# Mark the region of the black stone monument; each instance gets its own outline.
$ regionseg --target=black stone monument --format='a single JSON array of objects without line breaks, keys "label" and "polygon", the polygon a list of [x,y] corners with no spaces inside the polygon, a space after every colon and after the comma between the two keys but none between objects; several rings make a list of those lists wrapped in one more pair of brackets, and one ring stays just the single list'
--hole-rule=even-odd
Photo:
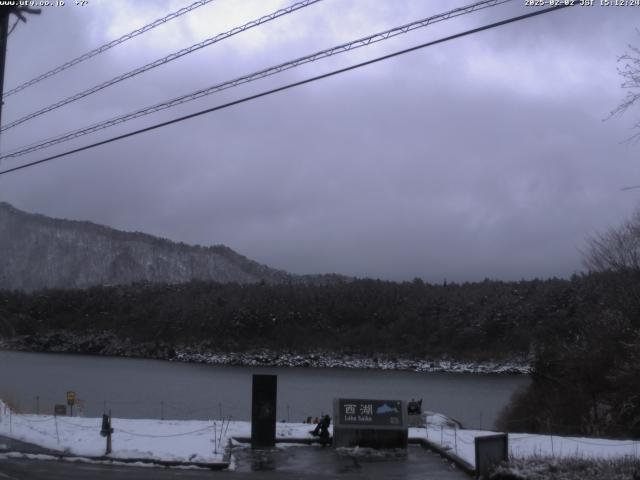
[{"label": "black stone monument", "polygon": [[276,423],[277,387],[277,375],[253,375],[252,397],[251,438],[251,444],[252,448],[262,448],[275,446]]}]

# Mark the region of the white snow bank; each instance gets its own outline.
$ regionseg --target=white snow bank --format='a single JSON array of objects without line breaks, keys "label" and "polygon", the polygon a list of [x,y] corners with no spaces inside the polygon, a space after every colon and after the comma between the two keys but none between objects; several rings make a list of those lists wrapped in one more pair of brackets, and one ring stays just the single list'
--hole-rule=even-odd
[{"label": "white snow bank", "polygon": [[[518,433],[511,433],[509,437],[509,458],[521,458],[546,456],[557,458],[583,458],[606,459],[626,457],[640,458],[640,440],[614,440],[594,438],[571,437]],[[423,430],[426,437],[429,441],[446,449],[460,457],[472,465],[475,465],[475,437],[493,435],[500,432],[476,430],[457,429],[443,424],[437,425],[429,424],[427,429]]]},{"label": "white snow bank", "polygon": [[[221,420],[193,421],[132,419],[112,418],[113,433],[111,458],[118,459],[132,458],[201,463],[211,463],[223,461],[225,452],[231,437],[250,437],[251,427],[250,422]],[[30,443],[66,454],[90,457],[104,456],[106,448],[106,439],[100,435],[102,418],[87,418],[44,415],[16,414],[0,401],[0,435]],[[278,423],[275,434],[281,438],[311,438],[309,431],[313,429],[313,425],[289,423]]]},{"label": "white snow bank", "polygon": [[[114,428],[111,459],[148,459],[200,463],[211,463],[223,461],[227,447],[232,437],[250,437],[251,422],[222,420],[193,421],[131,419],[114,418],[111,423]],[[106,439],[100,435],[101,418],[59,417],[44,415],[15,414],[0,400],[0,435],[30,443],[66,454],[89,457],[102,457],[105,453]],[[640,442],[636,440],[615,440],[527,434],[509,434],[510,457],[520,458],[547,456],[558,458],[576,457],[601,459],[627,457],[640,458]],[[473,466],[475,459],[474,437],[496,434],[492,431],[468,430],[454,428],[450,418],[430,411],[428,428],[409,428],[409,438],[424,438],[453,452]],[[276,434],[278,438],[302,439],[312,438],[309,432],[315,426],[301,423],[277,423]]]}]

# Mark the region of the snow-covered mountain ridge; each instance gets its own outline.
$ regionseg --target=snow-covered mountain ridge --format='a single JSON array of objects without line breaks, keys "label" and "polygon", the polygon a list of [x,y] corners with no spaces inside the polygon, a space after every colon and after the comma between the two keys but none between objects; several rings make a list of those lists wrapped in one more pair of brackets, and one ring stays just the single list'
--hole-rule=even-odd
[{"label": "snow-covered mountain ridge", "polygon": [[97,285],[113,285],[143,282],[181,283],[193,280],[214,281],[223,283],[232,282],[243,284],[261,282],[274,283],[316,281],[331,281],[332,276],[296,276],[255,262],[222,245],[208,247],[192,246],[137,232],[126,232],[88,222],[56,219],[42,215],[23,212],[4,202],[0,202],[0,289],[10,289],[30,291],[45,288],[84,288]]}]

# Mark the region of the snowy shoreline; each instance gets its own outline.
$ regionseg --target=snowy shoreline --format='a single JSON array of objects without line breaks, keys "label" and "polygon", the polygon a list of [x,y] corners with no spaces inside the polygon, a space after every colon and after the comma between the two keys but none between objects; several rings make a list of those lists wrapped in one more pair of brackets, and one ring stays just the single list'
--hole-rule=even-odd
[{"label": "snowy shoreline", "polygon": [[459,362],[454,360],[432,359],[424,359],[420,360],[400,358],[353,356],[355,355],[337,355],[329,352],[300,354],[294,353],[282,353],[267,351],[240,353],[235,352],[227,353],[206,352],[204,353],[185,349],[176,351],[176,356],[171,360],[192,363],[203,363],[217,365],[288,367],[364,369],[408,371],[432,373],[506,374],[521,375],[530,373],[530,364],[522,362]]},{"label": "snowy shoreline", "polygon": [[[242,447],[235,439],[249,437],[251,430],[251,422],[230,420],[170,420],[113,418],[113,452],[105,457],[105,438],[100,435],[101,418],[94,418],[23,414],[12,411],[0,398],[0,436],[25,442],[47,449],[51,454],[103,460],[149,460],[190,464],[212,464],[218,462],[227,462],[230,469],[234,466],[233,450]],[[563,459],[600,460],[628,459],[638,462],[640,442],[632,439],[615,440],[603,438],[571,437],[541,434],[508,433],[510,460],[550,458],[555,461]],[[475,438],[498,433],[492,431],[459,429],[446,416],[433,412],[426,417],[426,426],[408,428],[409,439],[431,443],[475,468]],[[286,443],[301,446],[300,442],[313,440],[307,423],[276,423],[276,438]],[[0,460],[6,454],[0,445]]]},{"label": "snowy shoreline", "polygon": [[136,343],[128,339],[122,340],[107,332],[81,335],[64,332],[55,332],[50,334],[0,338],[0,349],[38,353],[59,353],[153,359],[224,366],[269,367],[327,368],[410,371],[428,373],[451,373],[517,375],[530,374],[531,366],[527,360],[519,359],[497,361],[458,361],[448,358],[444,359],[426,358],[418,359],[387,355],[370,356],[319,351],[313,352],[277,352],[269,350],[257,350],[245,352],[227,352],[213,351],[205,346],[175,346],[159,343]]}]

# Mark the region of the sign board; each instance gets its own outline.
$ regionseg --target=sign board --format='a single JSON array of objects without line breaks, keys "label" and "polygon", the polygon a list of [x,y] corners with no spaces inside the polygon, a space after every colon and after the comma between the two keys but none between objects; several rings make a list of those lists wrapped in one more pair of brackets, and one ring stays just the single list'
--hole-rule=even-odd
[{"label": "sign board", "polygon": [[75,392],[73,391],[67,391],[67,405],[72,406],[75,404],[76,396]]},{"label": "sign board", "polygon": [[403,424],[403,414],[402,401],[396,400],[375,400],[353,399],[339,399],[339,412],[340,417],[338,423],[342,425],[383,426],[389,426],[398,427]]},{"label": "sign board", "polygon": [[479,437],[475,437],[475,454],[476,476],[488,476],[495,467],[504,461],[508,461],[508,434],[498,434]]},{"label": "sign board", "polygon": [[408,441],[407,402],[399,400],[357,399],[351,398],[347,399],[334,399],[333,406],[334,417],[333,442],[333,447],[352,447],[356,446],[378,448],[407,448]]},{"label": "sign board", "polygon": [[62,404],[56,404],[54,407],[54,415],[61,415],[66,416],[66,405]]}]

